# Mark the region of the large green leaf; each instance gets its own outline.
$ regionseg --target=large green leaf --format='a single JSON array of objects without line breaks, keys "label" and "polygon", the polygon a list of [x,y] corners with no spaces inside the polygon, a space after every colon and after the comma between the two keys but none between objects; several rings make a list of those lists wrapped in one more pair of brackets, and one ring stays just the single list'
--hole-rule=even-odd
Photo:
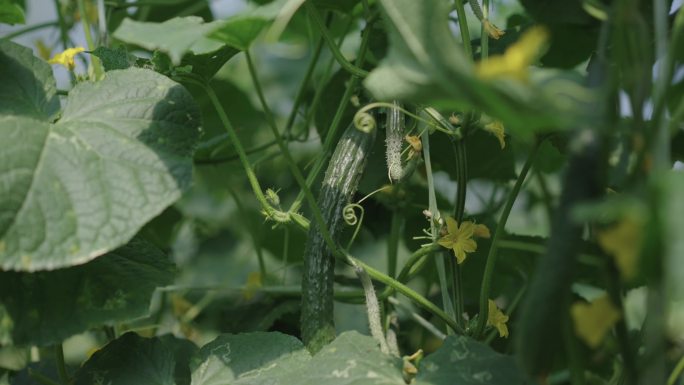
[{"label": "large green leaf", "polygon": [[485,345],[470,338],[462,336],[449,336],[444,342],[443,346],[434,353],[428,356],[421,362],[415,385],[450,385],[454,384],[465,385],[507,385],[526,384],[531,383],[517,366],[513,357],[500,354]]},{"label": "large green leaf", "polygon": [[47,272],[26,273],[14,272],[0,272],[0,304],[4,305],[10,319],[12,340],[16,344],[32,344],[43,345],[60,342],[67,337],[91,328],[144,316],[148,312],[151,295],[157,287],[173,283],[174,267],[163,253],[149,243],[136,239],[124,246],[84,265]]},{"label": "large green leaf", "polygon": [[189,385],[189,375],[187,371],[189,356],[197,349],[192,343],[186,340],[180,340],[170,336],[165,336],[161,338],[143,338],[134,333],[126,333],[94,354],[75,374],[75,385],[107,384],[112,385]]},{"label": "large green leaf", "polygon": [[523,135],[552,127],[567,127],[576,125],[578,121],[589,120],[590,104],[594,95],[581,86],[582,79],[570,72],[531,69],[529,82],[503,78],[495,81],[485,81],[476,76],[475,68],[452,33],[448,17],[452,4],[446,0],[381,0],[390,39],[390,51],[379,67],[370,73],[364,83],[377,99],[388,101],[396,99],[410,102],[431,104],[451,109],[464,109],[475,108],[501,120],[514,131]]},{"label": "large green leaf", "polygon": [[370,337],[361,335],[356,332],[345,332],[316,355],[311,357],[300,341],[295,338],[278,333],[254,333],[235,335],[223,335],[201,349],[199,357],[194,363],[192,385],[248,384],[279,385],[297,384],[302,385],[328,385],[403,384],[400,359],[381,353],[375,341]]},{"label": "large green leaf", "polygon": [[56,95],[56,86],[50,66],[44,61],[33,56],[32,50],[4,39],[0,39],[0,84],[0,115],[21,115],[41,119],[47,119],[52,117],[60,110],[59,101]]},{"label": "large green leaf", "polygon": [[223,44],[204,36],[220,26],[222,22],[216,21],[205,24],[201,17],[193,16],[178,17],[159,23],[137,21],[126,18],[113,34],[114,37],[124,42],[142,47],[149,50],[159,50],[169,55],[174,65],[179,65],[184,55],[188,53],[196,55],[207,54],[219,50]]},{"label": "large green leaf", "polygon": [[255,385],[259,384],[282,385],[298,383],[303,384],[299,381],[288,382],[287,377],[297,373],[301,375],[310,359],[310,355],[301,342],[294,337],[279,333],[257,332],[233,335],[223,335],[201,348],[198,357],[192,361],[192,385],[217,385],[222,384],[241,385],[245,384]]},{"label": "large green leaf", "polygon": [[0,268],[29,271],[65,267],[86,262],[127,242],[148,221],[178,199],[191,182],[192,154],[199,135],[199,112],[189,93],[181,86],[150,70],[128,69],[108,72],[104,80],[97,83],[80,83],[70,93],[62,118],[54,124],[26,117],[0,116],[0,136],[14,144],[0,154]]},{"label": "large green leaf", "polygon": [[0,23],[15,24],[25,24],[25,18],[24,11],[21,6],[17,4],[11,0],[0,0]]}]

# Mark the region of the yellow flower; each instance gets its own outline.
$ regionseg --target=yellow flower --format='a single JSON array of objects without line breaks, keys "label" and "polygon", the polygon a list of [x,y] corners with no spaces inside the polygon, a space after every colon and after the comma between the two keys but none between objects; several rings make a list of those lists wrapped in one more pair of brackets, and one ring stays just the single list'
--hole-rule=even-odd
[{"label": "yellow flower", "polygon": [[486,80],[507,77],[525,81],[528,76],[528,67],[534,63],[543,53],[547,45],[548,37],[548,33],[546,29],[540,26],[536,26],[529,29],[521,36],[519,40],[508,48],[503,55],[493,56],[484,61],[479,62],[476,69],[477,75],[481,78]]},{"label": "yellow flower", "polygon": [[635,277],[637,270],[638,255],[641,249],[642,241],[642,232],[641,225],[637,220],[628,217],[623,219],[616,225],[608,229],[598,232],[597,236],[599,245],[607,253],[613,255],[617,267],[623,279],[628,281]]},{"label": "yellow flower", "polygon": [[75,68],[74,56],[79,53],[86,50],[82,47],[78,47],[74,48],[70,48],[66,50],[61,53],[57,54],[51,59],[47,63],[54,64],[60,64],[66,67],[67,69],[72,70]]},{"label": "yellow flower", "polygon": [[621,317],[620,311],[613,305],[607,294],[589,303],[581,302],[574,303],[571,307],[570,310],[574,323],[575,334],[582,339],[586,344],[592,348],[598,347],[602,341],[604,337]]},{"label": "yellow flower", "polygon": [[506,324],[509,319],[510,318],[501,311],[493,300],[489,299],[488,302],[488,313],[487,326],[493,326],[498,330],[500,338],[501,337],[507,338],[509,334],[508,329]]},{"label": "yellow flower", "polygon": [[469,221],[465,221],[459,226],[457,222],[451,217],[446,217],[447,230],[447,234],[438,240],[438,244],[447,248],[452,249],[457,259],[457,263],[459,264],[463,263],[466,257],[466,253],[476,252],[477,246],[476,242],[472,239],[476,227],[474,223]]},{"label": "yellow flower", "polygon": [[262,278],[260,272],[252,272],[248,275],[246,284],[244,289],[242,295],[245,300],[251,300],[255,296],[258,289],[262,287]]}]

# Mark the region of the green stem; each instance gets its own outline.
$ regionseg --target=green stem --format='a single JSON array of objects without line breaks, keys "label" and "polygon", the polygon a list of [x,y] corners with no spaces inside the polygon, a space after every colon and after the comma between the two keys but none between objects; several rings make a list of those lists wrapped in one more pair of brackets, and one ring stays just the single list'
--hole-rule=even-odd
[{"label": "green stem", "polygon": [[[310,172],[307,176],[306,184],[309,188],[313,185],[326,163],[332,151],[332,147],[337,136],[337,132],[340,126],[344,113],[357,86],[359,81],[359,77],[352,76],[343,95],[337,110],[334,116],[330,127],[327,131],[323,146],[322,154],[315,162]],[[364,31],[358,57],[358,62],[361,66],[364,61],[370,39],[370,29],[371,25],[369,23]],[[304,194],[302,190],[298,195],[287,212],[296,212],[300,208],[304,198]]]},{"label": "green stem", "polygon": [[318,206],[316,200],[294,160],[286,144],[282,138],[279,132],[272,113],[267,103],[257,75],[253,60],[248,49],[245,53],[250,74],[260,101],[268,122],[282,154],[295,179],[309,204],[310,208],[324,240],[330,250],[336,250],[337,246],[333,240],[326,223]]},{"label": "green stem", "polygon": [[239,157],[241,163],[247,175],[248,180],[257,199],[268,218],[270,218],[278,222],[287,222],[292,221],[303,230],[307,230],[309,226],[308,220],[300,215],[295,213],[285,213],[272,207],[264,195],[255,173],[248,159],[243,147],[216,94],[210,85],[195,80],[191,80],[192,83],[202,87],[208,96],[218,115]]},{"label": "green stem", "polygon": [[64,357],[63,348],[62,344],[56,344],[55,347],[55,359],[59,377],[62,384],[64,385],[68,385],[70,381],[68,373],[66,367]]},{"label": "green stem", "polygon": [[398,251],[399,243],[404,220],[403,216],[396,209],[392,213],[390,232],[387,245],[387,259],[388,265],[387,272],[390,277],[395,277],[396,275]]},{"label": "green stem", "polygon": [[455,0],[455,6],[457,14],[459,28],[461,33],[461,37],[465,53],[466,53],[467,57],[472,58],[472,47],[470,41],[470,36],[467,21],[465,9],[463,0]]},{"label": "green stem", "polygon": [[[85,35],[85,36],[89,51],[94,51],[96,48],[92,35],[91,29],[87,19],[87,14],[85,4],[85,0],[78,0],[78,6]],[[95,56],[91,55],[91,61],[95,78],[95,80],[101,79],[103,75],[103,70],[99,59]],[[102,14],[101,17],[105,17]]]},{"label": "green stem", "polygon": [[419,306],[430,312],[444,321],[448,326],[459,334],[464,334],[465,332],[462,327],[455,322],[455,320],[427,299],[400,282],[388,276],[357,259],[354,258],[345,252],[347,258],[352,260],[359,265],[374,279],[391,287],[411,300]]},{"label": "green stem", "polygon": [[[629,385],[634,384],[639,377],[637,362],[630,342],[628,330],[624,316],[617,321],[615,326],[615,330],[618,344],[622,357],[625,374],[625,383]],[[608,273],[608,285],[607,290],[611,300],[618,308],[621,314],[625,314],[624,304],[622,298],[621,285],[619,272],[614,266],[610,266]]]},{"label": "green stem", "polygon": [[552,222],[553,216],[553,212],[552,197],[545,178],[541,171],[536,171],[535,173],[540,188],[545,209],[549,225],[550,227]]},{"label": "green stem", "polygon": [[324,22],[318,11],[311,1],[307,1],[306,6],[310,16],[318,28],[323,38],[329,47],[333,55],[341,66],[351,74],[355,76],[363,78],[367,76],[368,72],[354,65],[346,59],[328,32]]},{"label": "green stem", "polygon": [[68,32],[60,4],[60,0],[54,0],[55,9],[58,19],[58,23],[60,30],[60,39],[63,49],[66,50],[68,46]]},{"label": "green stem", "polygon": [[531,151],[517,179],[513,188],[509,194],[492,239],[492,242],[487,256],[485,270],[481,286],[480,295],[480,306],[477,326],[474,335],[478,339],[484,331],[488,317],[488,301],[491,287],[491,283],[497,259],[497,250],[499,246],[499,242],[505,230],[505,226],[513,205],[520,191],[527,174],[531,167],[540,144],[538,141]]},{"label": "green stem", "polygon": [[[487,60],[488,56],[488,48],[489,36],[486,30],[484,23],[482,23],[480,41],[481,39],[481,61]],[[482,4],[482,8],[484,19],[488,21],[489,13],[489,0],[483,0]],[[469,0],[472,1],[478,1],[476,0]]]},{"label": "green stem", "polygon": [[[432,215],[430,219],[430,224],[433,244],[437,241],[439,228],[436,225],[440,219],[440,215],[436,200],[433,177],[431,166],[429,135],[428,130],[424,130],[421,137],[423,146],[423,156],[425,164],[427,179],[429,199],[429,210]],[[453,258],[447,253],[442,253],[435,261],[438,274],[441,295],[444,309],[451,316],[453,320],[457,319],[456,311],[454,307],[453,300],[450,295],[449,287],[447,277],[446,259]],[[447,334],[451,334],[457,329],[447,329]]]},{"label": "green stem", "polygon": [[[294,103],[286,124],[284,131],[289,136],[295,121],[299,107],[303,101],[306,90],[312,77],[320,56],[324,43],[323,37],[319,39],[310,62],[306,71],[304,78],[301,83],[295,97]],[[328,20],[332,20],[332,14],[328,19]]]},{"label": "green stem", "polygon": [[684,370],[684,355],[682,355],[682,356],[677,363],[675,367],[668,378],[667,383],[667,385],[675,385],[675,384],[677,380],[681,375]]},{"label": "green stem", "polygon": [[[460,138],[454,144],[454,148],[456,156],[457,176],[457,193],[455,201],[454,214],[457,223],[462,223],[464,217],[467,188],[467,164],[465,138]],[[464,303],[463,292],[462,273],[461,266],[451,257],[448,264],[450,268],[453,296],[456,308],[455,313],[456,319],[459,324],[463,324]]]},{"label": "green stem", "polygon": [[59,26],[59,23],[54,21],[48,21],[50,22],[45,22],[28,26],[10,33],[0,39],[12,39],[21,35],[38,30],[49,27]]}]

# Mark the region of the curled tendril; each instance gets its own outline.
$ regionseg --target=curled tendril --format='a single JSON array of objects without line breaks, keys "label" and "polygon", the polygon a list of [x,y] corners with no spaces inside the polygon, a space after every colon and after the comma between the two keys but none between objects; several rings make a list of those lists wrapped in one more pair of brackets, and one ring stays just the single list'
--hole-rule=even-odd
[{"label": "curled tendril", "polygon": [[369,113],[368,113],[366,109],[360,109],[355,115],[353,121],[356,128],[361,131],[366,133],[370,133],[376,128],[377,124],[374,117]]},{"label": "curled tendril", "polygon": [[[364,209],[360,204],[356,203],[348,203],[343,209],[343,218],[345,222],[350,226],[356,226],[353,234],[347,245],[347,251],[351,247],[360,229],[361,225],[363,221],[364,213]],[[359,209],[358,210],[360,214],[358,217],[355,209]]]},{"label": "curled tendril", "polygon": [[351,226],[357,225],[359,221],[355,209],[359,209],[361,221],[362,221],[364,213],[364,208],[359,204],[355,203],[351,203],[346,205],[343,209],[343,218],[346,223]]}]

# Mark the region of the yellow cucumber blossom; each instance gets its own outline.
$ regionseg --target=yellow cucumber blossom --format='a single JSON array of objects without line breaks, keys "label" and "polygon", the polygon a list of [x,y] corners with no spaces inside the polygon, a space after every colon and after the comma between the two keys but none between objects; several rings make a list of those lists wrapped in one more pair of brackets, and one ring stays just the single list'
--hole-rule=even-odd
[{"label": "yellow cucumber blossom", "polygon": [[469,221],[464,221],[459,225],[456,220],[450,217],[446,217],[447,234],[438,240],[438,244],[454,251],[458,264],[464,263],[467,254],[476,251],[477,247],[476,243],[472,238],[476,236],[488,238],[490,235],[487,227],[480,224],[477,225]]},{"label": "yellow cucumber blossom", "polygon": [[55,55],[53,58],[48,61],[48,63],[53,64],[60,64],[64,66],[71,71],[75,68],[74,56],[79,53],[80,53],[86,50],[82,47],[77,47],[73,48],[70,48],[60,53]]},{"label": "yellow cucumber blossom", "polygon": [[243,290],[242,297],[246,300],[251,300],[255,296],[259,289],[263,286],[262,281],[262,277],[260,272],[252,272],[248,274],[246,285]]},{"label": "yellow cucumber blossom", "polygon": [[613,326],[621,317],[621,312],[612,303],[607,294],[596,299],[589,303],[582,302],[578,302],[571,305],[570,311],[573,321],[576,335],[586,343],[589,347],[594,348],[598,347],[607,333],[611,330]]},{"label": "yellow cucumber blossom", "polygon": [[548,33],[546,29],[540,26],[536,26],[525,31],[518,41],[510,46],[503,55],[491,56],[487,60],[479,62],[476,69],[477,75],[481,78],[487,80],[502,78],[512,78],[523,81],[526,81],[528,77],[528,67],[537,61],[547,47]]},{"label": "yellow cucumber blossom", "polygon": [[638,257],[641,249],[643,236],[642,231],[642,223],[634,218],[626,217],[613,227],[598,232],[597,237],[598,243],[605,252],[613,256],[617,267],[624,281],[629,281],[637,275]]},{"label": "yellow cucumber blossom", "polygon": [[491,326],[495,327],[498,331],[500,337],[507,338],[509,334],[506,322],[509,320],[509,316],[505,315],[498,307],[494,301],[488,298],[488,313],[487,326]]}]

